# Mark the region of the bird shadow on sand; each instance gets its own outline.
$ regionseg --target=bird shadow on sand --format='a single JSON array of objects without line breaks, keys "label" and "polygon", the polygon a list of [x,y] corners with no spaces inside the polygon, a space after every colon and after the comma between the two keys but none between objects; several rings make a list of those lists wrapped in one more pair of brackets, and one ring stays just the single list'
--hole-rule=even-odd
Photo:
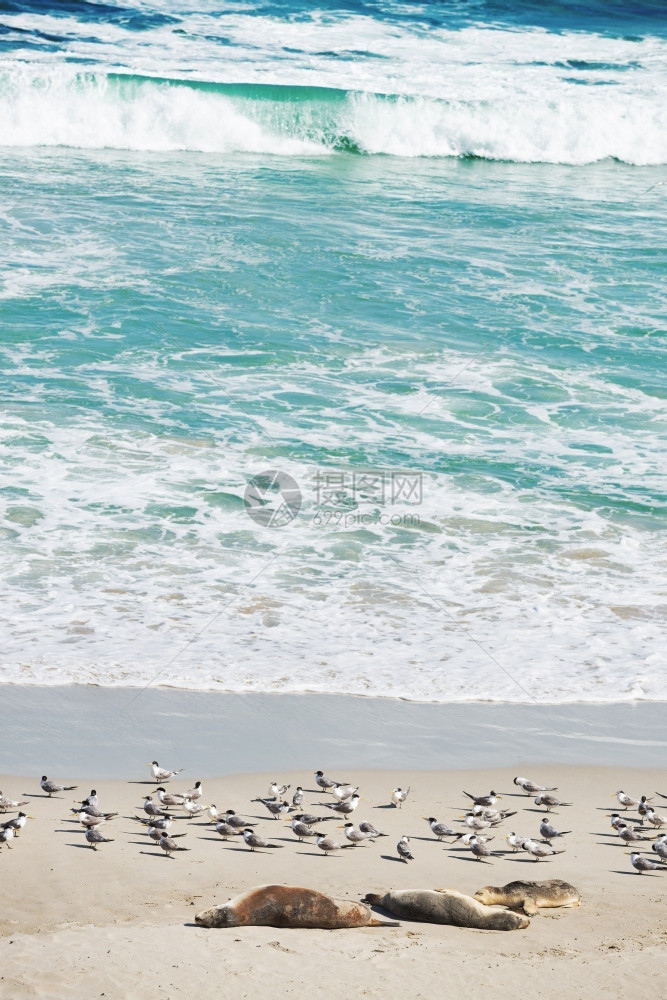
[{"label": "bird shadow on sand", "polygon": [[83,849],[90,851],[94,849],[89,845],[87,844],[75,844],[72,843],[64,845],[67,846],[82,849]]},{"label": "bird shadow on sand", "polygon": [[468,862],[488,864],[492,864],[492,862],[472,857],[465,857],[459,856],[454,858],[454,860],[460,860],[458,861]]},{"label": "bird shadow on sand", "polygon": [[310,851],[298,851],[297,853],[303,856],[310,856],[315,857],[330,856],[328,855],[324,855],[324,852],[320,851],[317,853]]},{"label": "bird shadow on sand", "polygon": [[380,855],[381,859],[389,861],[396,862],[403,864],[407,864],[410,863],[401,858],[395,856],[387,855]]},{"label": "bird shadow on sand", "polygon": [[634,870],[633,871],[623,870],[612,870],[611,869],[612,873],[623,875],[630,875],[635,876],[640,875],[643,877],[647,876],[649,877],[653,877],[651,872],[643,872],[641,873]]}]

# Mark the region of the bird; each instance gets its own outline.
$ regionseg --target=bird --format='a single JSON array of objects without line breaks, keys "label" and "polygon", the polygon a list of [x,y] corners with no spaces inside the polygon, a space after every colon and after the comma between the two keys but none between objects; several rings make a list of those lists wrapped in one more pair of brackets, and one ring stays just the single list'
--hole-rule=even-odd
[{"label": "bird", "polygon": [[10,810],[19,809],[23,806],[28,805],[28,801],[15,801],[6,796],[0,791],[0,812],[6,812]]},{"label": "bird", "polygon": [[303,839],[310,837],[315,836],[315,832],[312,827],[294,817],[292,819],[290,824],[292,831],[297,837],[299,841],[303,841]]},{"label": "bird", "polygon": [[275,819],[284,813],[289,812],[290,807],[288,801],[279,801],[271,799],[262,799],[260,798],[252,800],[260,802],[265,806]]},{"label": "bird", "polygon": [[627,819],[616,812],[611,815],[611,826],[617,831],[621,826],[625,826],[629,825]]},{"label": "bird", "polygon": [[551,840],[571,833],[571,831],[565,831],[559,832],[548,821],[545,816],[541,821],[539,829],[540,834],[545,841],[551,846]]},{"label": "bird", "polygon": [[331,803],[324,803],[325,807],[329,808],[337,813],[344,815],[350,815],[356,808],[360,800],[359,795],[355,794],[350,799],[346,799],[341,802]]},{"label": "bird", "polygon": [[408,847],[409,842],[409,838],[407,835],[403,835],[396,846],[397,852],[401,860],[406,863],[409,861],[414,860],[414,858]]},{"label": "bird", "polygon": [[372,841],[372,835],[355,828],[353,822],[349,821],[343,827],[345,836],[351,846],[355,846],[368,840]]},{"label": "bird", "polygon": [[272,844],[262,838],[254,832],[253,828],[248,827],[243,830],[244,843],[250,847],[251,851],[263,848],[274,848],[281,847],[284,845],[278,845]]},{"label": "bird", "polygon": [[7,848],[11,849],[10,841],[14,838],[15,832],[12,827],[4,827],[0,829],[0,844],[6,844]]},{"label": "bird", "polygon": [[525,840],[522,846],[524,850],[531,854],[534,858],[536,862],[543,858],[548,857],[565,852],[562,850],[556,850],[546,845],[529,838]]},{"label": "bird", "polygon": [[81,812],[76,812],[75,817],[82,826],[90,828],[103,825],[106,821],[106,817],[102,816],[93,816],[87,813]]},{"label": "bird", "polygon": [[571,806],[572,803],[560,801],[557,797],[543,793],[539,793],[534,801],[537,806],[544,805],[548,812],[553,808],[560,806]]},{"label": "bird", "polygon": [[160,804],[168,808],[182,806],[184,803],[187,796],[184,794],[169,793],[162,787],[158,787],[156,791]]},{"label": "bird", "polygon": [[28,818],[33,819],[23,812],[19,812],[17,816],[1,824],[0,823],[0,828],[6,829],[10,828],[14,831],[13,836],[18,839],[18,832],[24,828]]},{"label": "bird", "polygon": [[94,817],[101,817],[107,819],[109,819],[119,814],[117,812],[111,813],[105,813],[102,811],[95,805],[86,804],[86,800],[85,799],[81,806],[77,808],[72,808],[72,811],[75,815],[79,813],[84,813]]},{"label": "bird", "polygon": [[506,840],[509,845],[512,849],[514,853],[524,846],[525,841],[530,838],[521,837],[512,832],[506,835]]},{"label": "bird", "polygon": [[207,811],[208,807],[198,802],[186,799],[182,808],[186,812],[192,817],[198,816]]},{"label": "bird", "polygon": [[472,815],[488,822],[493,826],[498,825],[506,819],[516,815],[516,811],[499,810],[489,807],[473,806],[471,811]]},{"label": "bird", "polygon": [[335,841],[332,837],[317,831],[315,834],[317,847],[324,852],[325,856],[327,856],[334,851],[340,850],[341,845]]},{"label": "bird", "polygon": [[646,796],[642,795],[640,800],[637,806],[637,811],[640,817],[640,824],[643,825],[644,819],[647,815],[648,810],[651,808],[648,804],[649,801]]},{"label": "bird", "polygon": [[165,782],[177,774],[181,773],[183,769],[171,770],[166,769],[159,766],[158,762],[155,760],[146,765],[152,768],[153,777],[157,783]]},{"label": "bird", "polygon": [[667,826],[667,816],[656,813],[654,809],[648,807],[646,814],[646,819],[655,827],[662,827]]},{"label": "bird", "polygon": [[479,796],[475,796],[465,791],[462,793],[472,800],[476,806],[489,807],[494,806],[498,798],[503,797],[497,794],[492,789],[488,795]]},{"label": "bird", "polygon": [[667,842],[666,835],[662,835],[651,845],[653,850],[662,861],[667,861]]},{"label": "bird", "polygon": [[477,842],[483,844],[491,841],[495,839],[493,836],[489,837],[489,836],[474,832],[470,832],[462,835],[458,834],[459,843],[465,847],[469,847],[472,840],[477,840]]},{"label": "bird", "polygon": [[617,834],[624,843],[629,844],[639,841],[649,841],[654,838],[642,834],[635,828],[628,824],[617,827]]},{"label": "bird", "polygon": [[176,844],[175,840],[172,837],[168,836],[166,832],[163,832],[158,842],[158,846],[164,851],[167,857],[171,857],[172,853],[179,851],[188,851],[189,849]]},{"label": "bird", "polygon": [[185,798],[192,801],[198,801],[203,795],[202,783],[199,779],[195,784],[193,788],[187,790],[185,794]]},{"label": "bird", "polygon": [[424,817],[427,821],[433,833],[440,842],[443,837],[453,837],[460,838],[461,835],[446,824],[442,822],[438,822],[436,818],[432,817]]},{"label": "bird", "polygon": [[488,821],[474,815],[474,814],[470,812],[465,815],[464,820],[467,827],[476,831],[480,831],[489,828],[492,824]]},{"label": "bird", "polygon": [[[336,785],[341,783],[333,781],[332,779],[327,778],[321,770],[318,770],[315,774],[315,781],[321,791],[325,791]],[[347,782],[343,782],[342,784],[347,784]]]},{"label": "bird", "polygon": [[87,805],[98,806],[98,795],[96,789],[92,789],[89,795],[82,803]]},{"label": "bird", "polygon": [[349,799],[358,792],[359,787],[348,784],[346,785],[340,784],[336,784],[331,787],[330,791],[339,802]]},{"label": "bird", "polygon": [[206,811],[209,817],[209,822],[214,823],[218,821],[222,818],[215,805],[216,804],[211,804],[207,807]]},{"label": "bird", "polygon": [[630,807],[638,806],[639,800],[634,798],[633,798],[625,793],[623,790],[617,790],[614,794],[617,798],[620,805],[624,807],[626,810]]},{"label": "bird", "polygon": [[161,816],[141,817],[136,816],[133,818],[146,826],[166,831],[170,828],[173,822],[173,817],[169,814],[165,814]]},{"label": "bird", "polygon": [[484,858],[492,856],[492,852],[485,840],[480,840],[477,836],[473,836],[469,842],[469,848],[478,861]]},{"label": "bird", "polygon": [[43,775],[40,782],[41,787],[48,795],[50,797],[57,792],[74,790],[79,786],[65,786],[48,779],[46,775]]},{"label": "bird", "polygon": [[304,795],[303,788],[300,786],[298,786],[293,794],[292,800],[292,804],[293,808],[301,808],[303,803]]},{"label": "bird", "polygon": [[372,838],[381,837],[385,837],[389,835],[379,831],[375,828],[373,824],[367,821],[359,822],[359,829],[361,832],[369,834]]},{"label": "bird", "polygon": [[231,836],[238,836],[242,835],[243,831],[241,828],[231,825],[221,818],[216,823],[215,828],[217,833],[226,841]]},{"label": "bird", "polygon": [[97,850],[96,844],[113,842],[113,839],[105,838],[98,829],[89,827],[85,831],[85,836],[86,840],[90,845],[92,849]]},{"label": "bird", "polygon": [[268,794],[275,799],[282,799],[291,785],[289,784],[282,785],[274,781],[270,785]]},{"label": "bird", "polygon": [[395,806],[401,808],[403,803],[407,798],[410,790],[410,786],[405,790],[398,787],[393,790],[391,796],[391,800]]},{"label": "bird", "polygon": [[513,779],[513,783],[522,788],[526,795],[534,795],[540,792],[546,792],[558,790],[557,786],[543,786],[536,783],[529,779],[517,776]]},{"label": "bird", "polygon": [[302,813],[298,814],[295,814],[294,818],[310,826],[313,826],[323,822],[334,820],[336,817],[331,815],[325,816],[318,816],[306,813]]},{"label": "bird", "polygon": [[231,826],[242,829],[256,825],[235,813],[235,811],[227,809],[223,820]]},{"label": "bird", "polygon": [[[159,842],[165,831],[157,826],[149,825],[146,831],[149,837],[155,841]],[[170,838],[182,837],[187,836],[187,833],[169,833]]]},{"label": "bird", "polygon": [[143,808],[146,814],[151,817],[165,815],[167,810],[162,808],[162,807],[153,801],[151,796],[147,795],[145,798]]},{"label": "bird", "polygon": [[663,865],[648,858],[643,857],[635,852],[625,852],[630,854],[631,863],[637,872],[642,875],[644,871],[658,870],[664,870]]}]

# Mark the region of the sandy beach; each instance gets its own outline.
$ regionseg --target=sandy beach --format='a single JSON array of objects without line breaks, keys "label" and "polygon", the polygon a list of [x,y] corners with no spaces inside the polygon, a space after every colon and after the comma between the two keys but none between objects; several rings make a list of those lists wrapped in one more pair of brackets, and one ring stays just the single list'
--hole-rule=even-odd
[{"label": "sandy beach", "polygon": [[[188,850],[168,860],[131,817],[142,814],[142,799],[153,787],[147,767],[131,781],[105,780],[95,782],[102,809],[120,812],[102,830],[113,842],[92,851],[69,809],[91,790],[91,780],[63,774],[48,775],[79,787],[49,800],[35,780],[2,775],[0,787],[6,795],[27,800],[31,820],[10,849],[2,847],[3,904],[0,922],[1,997],[150,997],[294,995],[368,997],[428,998],[447,985],[448,990],[492,989],[500,1000],[529,992],[548,999],[566,993],[577,998],[616,993],[623,982],[635,998],[654,997],[667,988],[664,910],[667,871],[639,876],[608,822],[618,787],[634,795],[667,792],[667,771],[559,765],[524,766],[519,773],[557,787],[562,798],[574,804],[552,812],[554,826],[573,832],[564,839],[565,853],[540,863],[510,852],[503,837],[510,831],[537,837],[541,810],[511,782],[516,772],[508,769],[417,771],[347,771],[332,777],[360,784],[362,799],[353,819],[367,819],[388,836],[326,857],[310,842],[298,843],[285,822],[272,819],[255,797],[266,796],[272,778],[305,788],[304,808],[323,816],[331,796],[316,789],[312,771],[237,775],[205,780],[203,801],[244,814],[280,847],[252,853],[239,841],[224,841],[202,819],[180,819],[174,826]],[[280,930],[269,927],[207,930],[194,926],[194,913],[256,885],[268,883],[302,885],[352,900],[386,888],[454,888],[471,895],[482,885],[558,877],[574,884],[584,896],[581,908],[541,910],[526,930],[503,933],[401,921],[401,927],[336,930]],[[467,801],[462,789],[480,795],[493,789],[503,795],[501,806],[518,812],[494,831],[498,857],[477,862],[466,849],[436,841],[423,817],[434,816],[459,828]],[[398,861],[395,844],[404,833],[411,837],[412,863]],[[411,787],[408,799],[400,810],[389,803],[394,786]],[[322,825],[345,843],[339,818]],[[171,781],[170,790],[186,790],[194,781]]]}]

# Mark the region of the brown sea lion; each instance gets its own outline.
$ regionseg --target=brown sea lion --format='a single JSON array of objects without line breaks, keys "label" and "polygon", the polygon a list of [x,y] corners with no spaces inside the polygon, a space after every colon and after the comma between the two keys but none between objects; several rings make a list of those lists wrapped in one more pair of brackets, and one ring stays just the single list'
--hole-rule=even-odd
[{"label": "brown sea lion", "polygon": [[384,922],[375,918],[369,906],[351,900],[335,899],[315,890],[299,887],[276,885],[264,885],[249,889],[225,903],[197,913],[195,917],[196,924],[203,927],[235,927],[247,925],[282,927],[333,929],[370,926],[399,926],[395,923]]},{"label": "brown sea lion", "polygon": [[419,889],[402,890],[394,889],[383,893],[368,893],[364,898],[363,902],[380,906],[395,916],[418,921],[481,929],[500,930],[512,930],[528,927],[530,922],[528,917],[507,909],[498,907],[494,908],[485,906],[475,899],[452,889],[427,890]]},{"label": "brown sea lion", "polygon": [[514,881],[501,887],[489,886],[483,887],[475,893],[475,899],[486,905],[500,904],[513,908],[521,909],[525,914],[534,915],[539,908],[580,906],[581,896],[578,890],[565,881],[555,879],[538,882],[534,881]]}]

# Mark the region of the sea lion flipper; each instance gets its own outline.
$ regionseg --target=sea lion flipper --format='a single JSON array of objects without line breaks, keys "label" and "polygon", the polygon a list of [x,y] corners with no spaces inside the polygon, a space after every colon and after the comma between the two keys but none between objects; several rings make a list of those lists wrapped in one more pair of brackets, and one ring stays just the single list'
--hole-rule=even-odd
[{"label": "sea lion flipper", "polygon": [[371,918],[368,923],[368,926],[379,927],[399,927],[401,926],[400,922],[394,921],[385,921],[379,920],[375,918]]}]

